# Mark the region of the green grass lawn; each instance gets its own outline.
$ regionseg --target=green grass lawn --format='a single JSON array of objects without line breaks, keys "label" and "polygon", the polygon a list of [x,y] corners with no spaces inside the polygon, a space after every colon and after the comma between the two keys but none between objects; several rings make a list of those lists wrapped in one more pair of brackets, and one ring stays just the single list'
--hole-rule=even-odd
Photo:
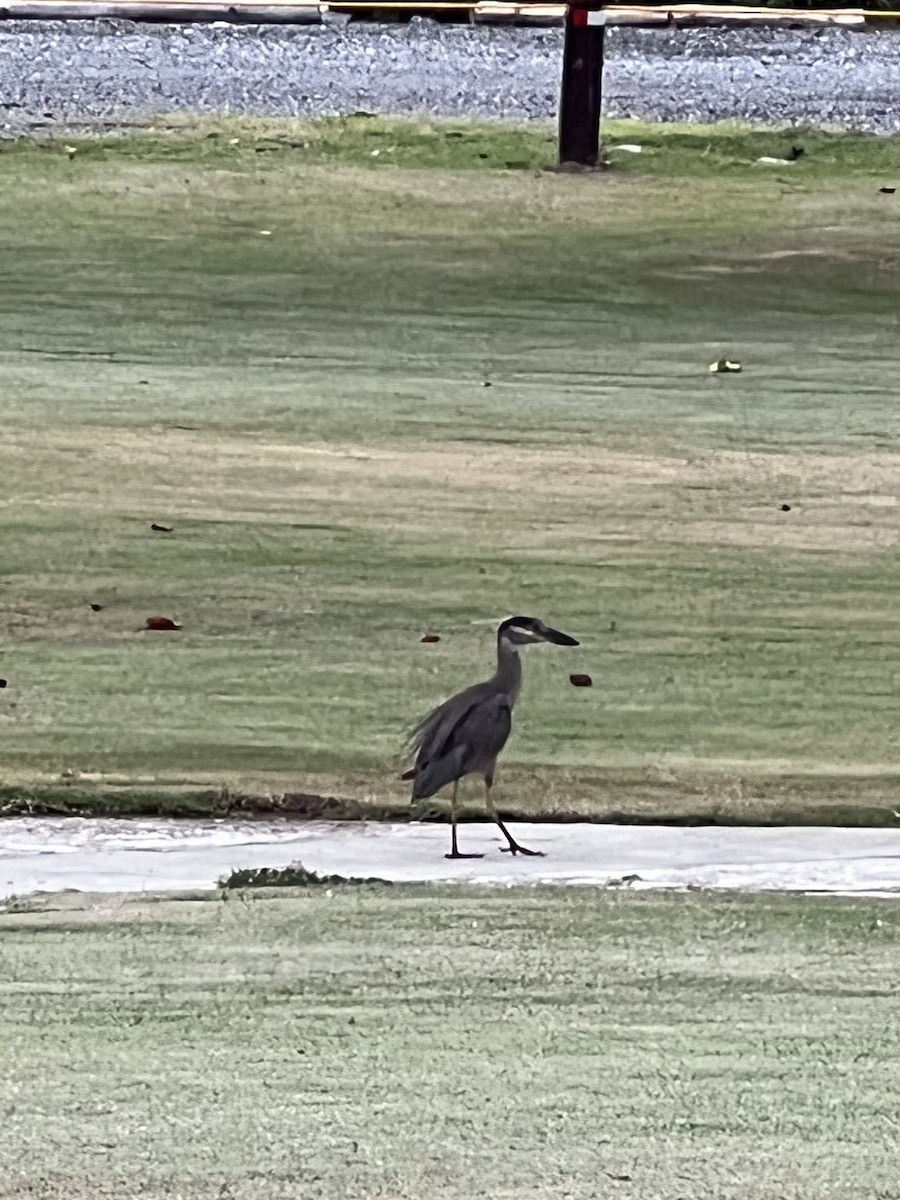
[{"label": "green grass lawn", "polygon": [[[551,131],[357,120],[321,123],[175,123],[122,139],[3,144],[0,155],[3,554],[0,559],[2,785],[8,806],[231,807],[235,796],[337,796],[372,812],[404,809],[397,754],[406,729],[424,709],[491,669],[494,624],[515,611],[538,615],[581,638],[581,649],[530,652],[516,730],[499,778],[498,799],[509,812],[735,820],[894,821],[898,608],[898,279],[900,231],[893,185],[896,140],[820,134],[613,126],[609,172],[571,176],[541,170],[552,157]],[[756,164],[799,140],[808,153],[786,168]],[[148,615],[182,620],[179,634],[137,632]],[[743,362],[742,375],[710,376],[706,366],[724,353]],[[571,689],[569,671],[592,673],[593,690]],[[616,154],[616,141],[641,141],[644,155]]]},{"label": "green grass lawn", "polygon": [[817,898],[619,895],[584,889],[317,889],[301,892],[187,901],[55,896],[33,911],[1,914],[0,1037],[4,1052],[0,1079],[0,1189],[5,1200],[212,1200],[316,1200],[633,1197],[638,1200],[895,1200],[898,1066],[893,1032],[900,1018],[895,982],[900,963],[896,909],[888,903]]}]

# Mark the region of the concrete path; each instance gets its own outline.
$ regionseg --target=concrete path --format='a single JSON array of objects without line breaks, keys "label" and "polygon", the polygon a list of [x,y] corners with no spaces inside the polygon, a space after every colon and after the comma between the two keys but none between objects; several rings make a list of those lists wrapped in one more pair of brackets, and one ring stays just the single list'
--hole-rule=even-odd
[{"label": "concrete path", "polygon": [[319,873],[382,878],[400,882],[456,882],[500,885],[571,884],[641,888],[704,888],[797,891],[900,896],[900,830],[831,829],[673,828],[648,826],[515,824],[514,834],[525,846],[546,852],[543,858],[513,858],[500,852],[501,839],[493,825],[469,824],[460,827],[461,850],[484,853],[484,859],[447,861],[449,831],[445,825],[316,822],[306,823],[268,822],[52,819],[28,818],[0,821],[0,899],[44,890],[117,891],[211,889],[234,868],[301,864]]}]

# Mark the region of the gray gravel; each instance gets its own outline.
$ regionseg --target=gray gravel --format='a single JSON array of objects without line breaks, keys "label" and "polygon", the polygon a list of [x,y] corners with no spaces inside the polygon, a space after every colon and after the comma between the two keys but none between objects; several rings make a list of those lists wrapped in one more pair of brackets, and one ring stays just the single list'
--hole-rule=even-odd
[{"label": "gray gravel", "polygon": [[[545,119],[556,115],[562,36],[559,29],[543,30],[449,27],[418,19],[407,26],[326,25],[317,27],[143,26],[127,22],[9,23],[0,24],[0,125],[5,136],[117,124],[167,112],[304,115],[345,113],[361,109],[384,114],[417,113],[457,116]],[[885,132],[900,129],[900,37],[890,33],[695,30],[680,32],[620,30],[609,33],[605,90],[608,115],[695,121],[733,117],[777,123],[818,123]]]}]

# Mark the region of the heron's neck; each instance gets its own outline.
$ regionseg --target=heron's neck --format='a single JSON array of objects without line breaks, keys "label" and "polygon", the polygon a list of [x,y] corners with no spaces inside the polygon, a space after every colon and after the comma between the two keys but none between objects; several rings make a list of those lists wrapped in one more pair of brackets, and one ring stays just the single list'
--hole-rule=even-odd
[{"label": "heron's neck", "polygon": [[495,680],[502,690],[508,694],[514,702],[517,697],[521,686],[522,666],[518,648],[501,636],[498,640],[498,662]]}]

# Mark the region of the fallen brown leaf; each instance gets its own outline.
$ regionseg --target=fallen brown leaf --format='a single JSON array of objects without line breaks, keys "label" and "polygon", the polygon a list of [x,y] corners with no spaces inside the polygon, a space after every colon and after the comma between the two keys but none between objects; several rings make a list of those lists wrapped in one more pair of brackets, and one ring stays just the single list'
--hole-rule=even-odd
[{"label": "fallen brown leaf", "polygon": [[168,617],[156,616],[147,618],[145,624],[145,630],[164,631],[180,630],[182,625]]}]

